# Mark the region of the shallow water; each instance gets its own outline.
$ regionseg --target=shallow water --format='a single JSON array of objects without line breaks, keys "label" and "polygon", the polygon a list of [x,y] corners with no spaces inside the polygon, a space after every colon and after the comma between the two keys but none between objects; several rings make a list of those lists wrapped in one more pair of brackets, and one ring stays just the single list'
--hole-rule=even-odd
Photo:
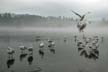
[{"label": "shallow water", "polygon": [[[66,33],[62,34],[58,33],[41,33],[43,34],[36,33],[24,34],[19,32],[17,35],[17,33],[5,35],[1,35],[0,38],[0,72],[29,72],[35,70],[41,69],[40,72],[108,72],[108,61],[108,51],[107,46],[108,48],[107,39],[108,39],[107,35],[103,35],[101,34],[95,35],[100,37],[103,36],[104,36],[104,40],[100,45],[98,49],[99,49],[99,58],[95,60],[86,58],[84,56],[80,56],[78,49],[75,42],[74,41],[74,36],[75,34]],[[25,53],[27,53],[27,57],[26,55],[21,61],[20,58],[21,52],[19,48],[19,47],[21,44],[21,42],[24,46],[28,47],[33,46],[33,55],[32,53],[33,58],[31,62],[33,63],[29,64],[28,58],[30,57],[29,53],[26,49]],[[12,65],[8,69],[7,63],[8,59],[7,48],[9,46],[15,49],[15,54],[13,54],[13,57],[15,60]],[[44,43],[45,41],[44,53],[45,53],[43,58],[39,55],[38,50],[40,49],[39,46],[40,41],[36,41],[36,36],[40,36],[40,38]],[[48,45],[47,39],[53,39],[55,42],[55,54],[49,50]],[[64,38],[66,38],[66,41],[64,41]],[[79,36],[81,35],[76,35]],[[35,71],[38,72],[40,71]],[[87,34],[86,36],[88,36]],[[92,35],[91,36],[92,38]]]}]

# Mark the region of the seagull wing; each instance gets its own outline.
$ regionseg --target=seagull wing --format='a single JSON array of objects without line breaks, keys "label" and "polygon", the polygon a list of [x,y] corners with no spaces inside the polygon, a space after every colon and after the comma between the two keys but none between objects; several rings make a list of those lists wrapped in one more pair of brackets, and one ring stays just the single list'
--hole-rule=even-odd
[{"label": "seagull wing", "polygon": [[86,15],[83,15],[80,20],[80,21],[84,20],[85,16]]},{"label": "seagull wing", "polygon": [[82,16],[80,20],[80,21],[84,20],[84,19],[86,15],[91,13],[92,12],[88,12]]},{"label": "seagull wing", "polygon": [[74,11],[72,10],[71,10],[73,13],[81,18],[82,16]]}]

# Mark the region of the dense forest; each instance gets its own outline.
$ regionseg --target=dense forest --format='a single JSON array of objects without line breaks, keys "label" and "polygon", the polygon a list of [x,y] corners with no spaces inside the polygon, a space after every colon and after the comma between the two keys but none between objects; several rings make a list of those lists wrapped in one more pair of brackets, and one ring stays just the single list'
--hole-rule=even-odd
[{"label": "dense forest", "polygon": [[50,27],[51,26],[56,27],[69,26],[73,24],[74,24],[75,20],[76,19],[74,19],[70,17],[71,18],[67,17],[63,17],[65,16],[61,17],[61,16],[55,17],[51,16],[45,17],[37,15],[24,14],[20,14],[8,13],[4,13],[0,14],[0,26],[9,26],[13,27],[11,26],[15,27],[13,26],[18,27],[23,27],[24,25],[24,27],[28,26],[31,27],[29,26],[33,27],[31,26],[35,27],[33,26],[37,27],[41,27],[39,26],[44,27]]}]

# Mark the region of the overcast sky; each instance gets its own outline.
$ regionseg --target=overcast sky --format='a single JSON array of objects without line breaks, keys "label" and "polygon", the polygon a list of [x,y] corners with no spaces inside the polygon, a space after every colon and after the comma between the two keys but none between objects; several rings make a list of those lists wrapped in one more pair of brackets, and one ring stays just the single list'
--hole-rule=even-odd
[{"label": "overcast sky", "polygon": [[81,14],[83,14],[89,11],[92,12],[92,15],[90,16],[95,17],[107,17],[108,15],[108,0],[0,0],[0,11],[1,13],[5,12],[18,13],[27,13],[40,15],[45,16],[68,16],[70,17],[75,15],[73,14],[72,14],[70,10],[72,9],[73,10]]}]

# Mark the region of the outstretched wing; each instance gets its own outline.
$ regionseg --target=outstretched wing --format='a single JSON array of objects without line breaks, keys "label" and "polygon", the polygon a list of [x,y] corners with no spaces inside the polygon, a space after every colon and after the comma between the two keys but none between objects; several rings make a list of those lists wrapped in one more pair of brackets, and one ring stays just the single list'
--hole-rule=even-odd
[{"label": "outstretched wing", "polygon": [[81,21],[83,21],[85,17],[85,15],[83,15],[80,20]]},{"label": "outstretched wing", "polygon": [[71,10],[73,13],[81,18],[82,16],[74,11],[72,10]]},{"label": "outstretched wing", "polygon": [[84,19],[86,15],[91,13],[92,12],[88,12],[82,16],[80,20],[80,21],[84,20]]}]

